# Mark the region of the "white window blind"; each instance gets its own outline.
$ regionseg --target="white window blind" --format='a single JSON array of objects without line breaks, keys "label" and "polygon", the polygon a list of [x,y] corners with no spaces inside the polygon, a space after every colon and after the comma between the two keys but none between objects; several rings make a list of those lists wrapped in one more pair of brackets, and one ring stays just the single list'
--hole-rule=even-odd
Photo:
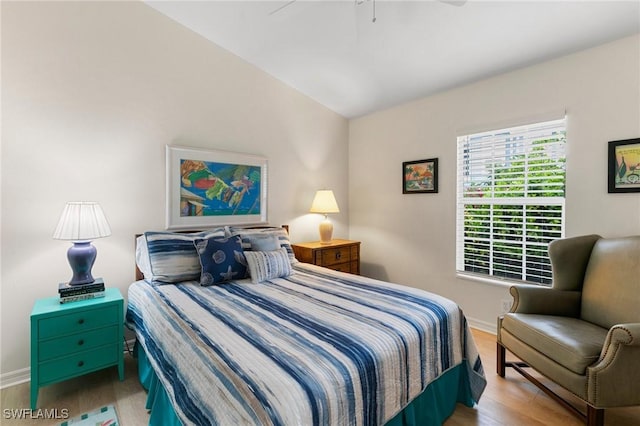
[{"label": "white window blind", "polygon": [[458,151],[457,174],[457,248],[456,265],[459,272],[548,285],[551,283],[551,267],[548,255],[548,243],[564,236],[565,198],[565,163],[566,119],[555,120],[492,131],[461,136],[457,138]]}]

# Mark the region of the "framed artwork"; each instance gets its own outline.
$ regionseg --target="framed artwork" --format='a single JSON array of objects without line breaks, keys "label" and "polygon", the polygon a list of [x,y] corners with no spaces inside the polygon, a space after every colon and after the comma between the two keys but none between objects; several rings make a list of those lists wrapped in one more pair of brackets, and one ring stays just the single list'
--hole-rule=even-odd
[{"label": "framed artwork", "polygon": [[640,138],[608,142],[608,193],[623,193],[640,192]]},{"label": "framed artwork", "polygon": [[264,157],[237,153],[172,146],[167,145],[166,150],[166,229],[206,228],[214,226],[227,225],[260,224],[267,222],[267,161]]},{"label": "framed artwork", "polygon": [[403,162],[403,194],[422,193],[438,193],[438,158],[431,159],[419,160],[415,161]]}]

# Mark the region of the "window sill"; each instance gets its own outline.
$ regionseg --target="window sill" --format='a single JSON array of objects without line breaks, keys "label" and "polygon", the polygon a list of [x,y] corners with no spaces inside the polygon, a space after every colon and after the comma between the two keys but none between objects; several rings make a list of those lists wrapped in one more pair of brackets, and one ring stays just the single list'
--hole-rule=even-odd
[{"label": "window sill", "polygon": [[520,284],[525,284],[522,282],[511,281],[494,277],[490,277],[482,276],[461,272],[456,272],[456,277],[465,280],[483,283],[497,286],[505,288],[509,288],[513,285]]}]

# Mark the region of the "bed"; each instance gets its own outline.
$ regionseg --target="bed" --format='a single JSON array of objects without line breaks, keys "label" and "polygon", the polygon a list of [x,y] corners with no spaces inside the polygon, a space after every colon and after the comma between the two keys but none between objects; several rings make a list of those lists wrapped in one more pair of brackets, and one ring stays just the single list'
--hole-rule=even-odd
[{"label": "bed", "polygon": [[[147,233],[138,238],[137,263],[145,276],[128,287],[127,325],[135,332],[140,381],[149,392],[147,406],[151,411],[151,425],[420,425],[441,424],[454,410],[457,402],[472,406],[478,402],[486,383],[480,359],[463,313],[453,301],[424,291],[295,261],[286,232],[280,229],[241,230],[227,228],[208,234]],[[223,282],[212,282],[201,259],[216,256],[246,264],[247,275],[232,275],[230,266]],[[225,258],[218,252],[204,254],[201,241],[231,241],[234,245]],[[185,260],[190,245],[196,247],[196,259]],[[266,251],[258,238],[271,238]],[[270,246],[276,234],[277,250]],[[259,256],[272,257],[261,264]],[[163,242],[154,247],[154,237]]]}]

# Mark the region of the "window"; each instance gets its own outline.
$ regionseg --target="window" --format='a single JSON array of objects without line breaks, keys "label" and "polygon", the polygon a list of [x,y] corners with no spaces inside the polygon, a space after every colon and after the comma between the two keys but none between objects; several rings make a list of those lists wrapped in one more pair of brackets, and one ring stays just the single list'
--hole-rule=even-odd
[{"label": "window", "polygon": [[456,263],[458,272],[510,280],[516,280],[545,285],[551,285],[551,267],[548,255],[548,245],[552,240],[564,237],[565,197],[565,167],[566,119],[563,119],[458,137],[457,234],[457,250]]}]

